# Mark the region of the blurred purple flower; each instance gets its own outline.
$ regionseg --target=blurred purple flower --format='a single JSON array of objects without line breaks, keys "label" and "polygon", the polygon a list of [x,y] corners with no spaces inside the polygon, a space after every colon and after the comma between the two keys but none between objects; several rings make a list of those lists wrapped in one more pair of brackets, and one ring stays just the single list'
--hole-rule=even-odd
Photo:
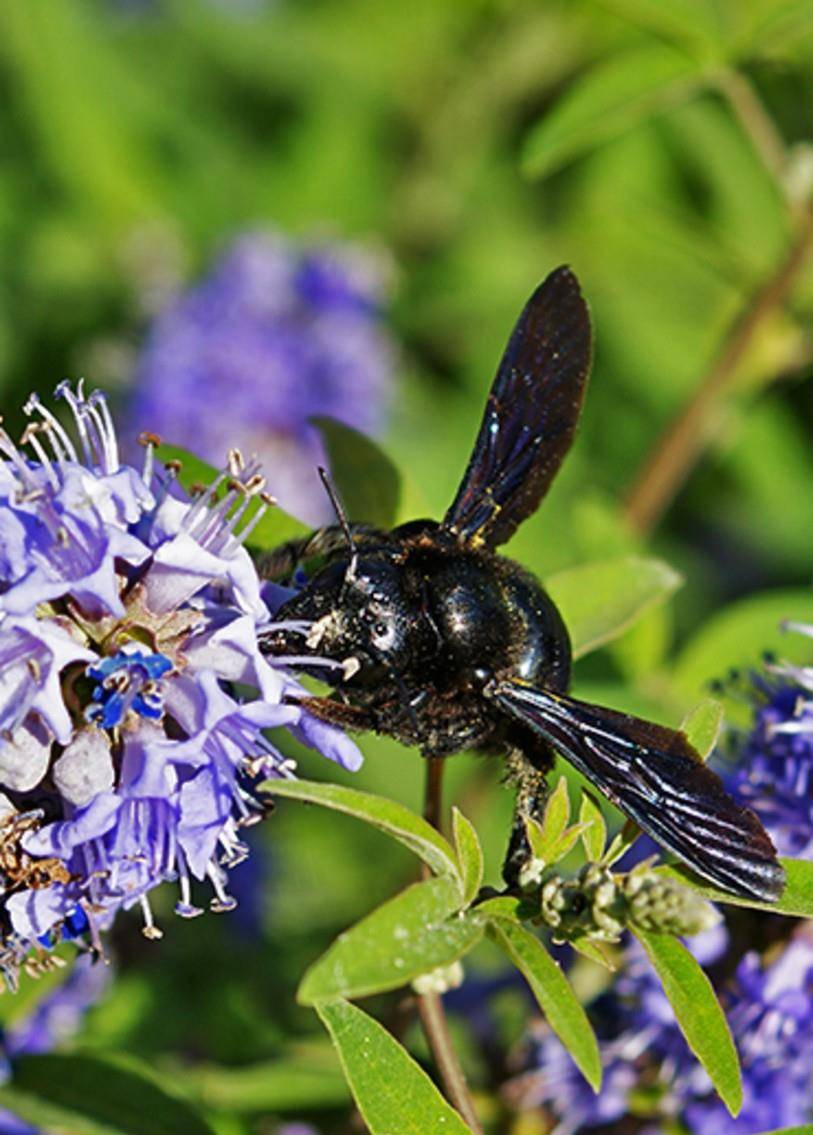
[{"label": "blurred purple flower", "polygon": [[376,433],[385,424],[393,380],[393,351],[380,314],[385,289],[379,263],[352,246],[334,244],[302,249],[271,232],[254,232],[237,239],[203,280],[176,298],[154,322],[137,367],[130,418],[137,430],[146,429],[213,462],[231,445],[258,454],[265,467],[275,469],[274,493],[283,507],[316,526],[332,516],[315,469],[326,460],[317,433],[308,423],[310,416],[327,415],[366,432]]},{"label": "blurred purple flower", "polygon": [[29,1013],[5,1029],[4,1046],[7,1056],[12,1059],[20,1055],[49,1052],[77,1033],[88,1010],[101,998],[111,981],[111,971],[109,966],[94,960],[89,953],[82,953],[77,959],[62,984],[39,1001]]},{"label": "blurred purple flower", "polygon": [[[346,767],[358,767],[361,755],[347,738],[327,725],[313,723],[296,702],[305,692],[284,668],[260,655],[256,631],[270,620],[256,571],[242,543],[262,509],[264,478],[235,452],[217,483],[190,501],[182,497],[171,474],[155,465],[149,443],[143,473],[119,463],[116,434],[101,394],[84,395],[63,384],[56,393],[70,404],[79,445],[36,397],[25,408],[32,419],[19,446],[0,431],[0,665],[0,830],[4,890],[0,894],[1,965],[10,984],[34,943],[44,947],[88,931],[94,942],[119,909],[141,904],[147,936],[158,937],[147,895],[160,881],[175,880],[180,889],[176,913],[190,918],[202,912],[192,901],[192,879],[208,881],[214,911],[233,908],[224,870],[248,855],[240,831],[264,811],[256,786],[267,777],[292,776],[291,767],[263,733],[269,727],[283,726]],[[259,699],[248,703],[233,696],[232,682],[258,690]]]},{"label": "blurred purple flower", "polygon": [[[78,956],[75,964],[59,986],[46,994],[28,1013],[5,1029],[2,1036],[2,1055],[3,1067],[0,1073],[0,1083],[11,1074],[9,1061],[19,1056],[49,1052],[76,1034],[90,1008],[99,1001],[110,982],[111,972],[108,966],[94,961],[89,952]],[[5,1108],[0,1108],[0,1135],[39,1135],[40,1129],[30,1125]]]}]

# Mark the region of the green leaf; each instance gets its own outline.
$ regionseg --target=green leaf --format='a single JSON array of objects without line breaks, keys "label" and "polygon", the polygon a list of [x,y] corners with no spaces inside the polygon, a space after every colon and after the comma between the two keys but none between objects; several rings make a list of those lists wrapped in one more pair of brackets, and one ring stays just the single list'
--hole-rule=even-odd
[{"label": "green leaf", "polygon": [[761,1133],[761,1135],[813,1135],[813,1124],[805,1124],[805,1125],[787,1128],[773,1130]]},{"label": "green leaf", "polygon": [[306,971],[297,994],[300,1003],[311,1005],[318,1001],[362,997],[403,986],[424,973],[449,965],[465,954],[483,937],[483,927],[479,919],[458,917],[461,901],[460,888],[449,878],[434,878],[413,885],[378,908],[360,922],[340,935],[323,956]]},{"label": "green leaf", "polygon": [[527,834],[533,858],[547,865],[559,861],[571,850],[584,830],[586,825],[580,823],[567,827],[570,818],[571,808],[566,778],[561,776],[554,790],[548,798],[541,822],[526,816],[524,820]]},{"label": "green leaf", "polygon": [[300,1111],[342,1106],[347,1100],[349,1091],[332,1047],[325,1041],[323,1046],[311,1044],[298,1053],[244,1066],[194,1065],[183,1070],[183,1076],[204,1106],[216,1111],[238,1112]]},{"label": "green leaf", "polygon": [[532,130],[527,140],[523,157],[524,171],[531,176],[546,175],[589,150],[626,132],[641,122],[685,101],[700,82],[702,72],[699,63],[667,44],[651,42],[643,46],[612,56],[570,83],[564,95]]},{"label": "green leaf", "polygon": [[546,802],[542,819],[538,824],[540,838],[533,848],[534,852],[540,858],[548,860],[546,849],[554,847],[563,834],[569,822],[571,810],[567,781],[564,776],[560,776],[555,788]]},{"label": "green leaf", "polygon": [[463,885],[463,905],[468,906],[478,894],[482,883],[484,867],[483,851],[476,831],[471,823],[456,806],[452,808],[453,831]]},{"label": "green leaf", "polygon": [[647,954],[663,986],[664,992],[673,1008],[678,1024],[690,1048],[705,1069],[718,1093],[731,1114],[737,1115],[742,1105],[742,1085],[738,1055],[725,1017],[709,980],[694,957],[680,941],[670,935],[645,931],[634,927],[634,932]]},{"label": "green leaf", "polygon": [[727,43],[718,5],[705,0],[670,0],[669,4],[660,0],[599,0],[603,5],[642,27],[683,45],[695,55],[705,59],[711,56],[722,57]]},{"label": "green leaf", "polygon": [[457,883],[461,882],[455,853],[450,844],[428,823],[405,806],[382,797],[338,785],[302,780],[269,780],[262,785],[262,790],[270,794],[317,804],[356,817],[387,833],[409,848],[438,875],[451,876]]},{"label": "green leaf", "polygon": [[752,18],[743,45],[743,52],[766,57],[790,44],[797,45],[813,34],[813,10],[808,0],[763,0],[750,4]]},{"label": "green leaf", "polygon": [[779,858],[786,871],[786,886],[781,896],[776,903],[761,902],[730,894],[708,884],[682,865],[660,866],[657,870],[688,886],[711,901],[769,911],[776,914],[813,919],[813,862],[787,858]]},{"label": "green leaf", "polygon": [[148,1130],[151,1135],[212,1135],[212,1129],[190,1104],[163,1085],[149,1068],[132,1058],[111,1058],[87,1055],[45,1054],[22,1057],[14,1062],[12,1080],[0,1088],[0,1105],[8,1108],[27,1121],[47,1129],[58,1129],[91,1135],[141,1135]]},{"label": "green leaf", "polygon": [[579,818],[581,822],[588,825],[582,833],[581,838],[588,860],[595,862],[600,861],[605,849],[607,833],[606,823],[598,801],[590,792],[583,788]]},{"label": "green leaf", "polygon": [[607,849],[602,861],[606,866],[611,866],[623,857],[623,856],[641,834],[640,829],[633,821],[627,819],[618,833],[614,836]]},{"label": "green leaf", "polygon": [[401,486],[400,476],[394,464],[375,442],[364,434],[334,419],[327,417],[314,417],[309,420],[319,431],[326,447],[331,473],[337,485],[339,493],[351,521],[368,523],[380,528],[389,529],[395,524],[400,500]]},{"label": "green leaf", "polygon": [[428,1132],[442,1132],[447,1135],[470,1135],[470,1129],[443,1098],[428,1076],[402,1047],[380,1024],[357,1007],[341,1001],[315,1006],[336,1047],[349,1084],[360,1113],[372,1135],[424,1135]]},{"label": "green leaf", "polygon": [[577,952],[594,963],[612,972],[616,971],[618,967],[616,963],[615,956],[607,945],[584,936],[584,937],[571,939],[568,944]]},{"label": "green leaf", "polygon": [[512,921],[520,921],[533,918],[538,913],[538,901],[535,905],[525,899],[510,895],[497,895],[478,904],[476,911],[480,917],[506,919]]},{"label": "green leaf", "polygon": [[552,575],[545,580],[545,587],[561,612],[570,633],[574,656],[578,658],[620,636],[645,612],[666,600],[682,583],[681,577],[663,561],[630,556],[581,565]]},{"label": "green leaf", "polygon": [[711,754],[717,741],[723,720],[724,710],[722,703],[715,698],[707,698],[692,709],[686,716],[681,725],[682,730],[703,761],[707,760]]},{"label": "green leaf", "polygon": [[[248,542],[251,547],[261,551],[269,549],[287,541],[307,534],[312,530],[308,527],[275,505],[268,508],[252,530]],[[197,486],[210,486],[220,473],[217,469],[182,448],[161,442],[155,454],[162,463],[179,462],[177,481],[188,494]],[[246,522],[262,506],[259,501],[246,513]]]},{"label": "green leaf", "polygon": [[[781,631],[781,623],[788,618],[813,623],[813,590],[807,589],[775,591],[750,597],[732,604],[707,621],[678,656],[672,675],[678,695],[693,699],[713,680],[725,678],[732,667],[743,669],[759,665],[763,652],[770,651],[790,661],[802,662],[810,658],[810,640],[802,636]],[[749,712],[744,707],[743,716]]]},{"label": "green leaf", "polygon": [[523,974],[554,1032],[571,1055],[575,1063],[595,1092],[600,1089],[602,1076],[601,1062],[596,1038],[585,1012],[558,963],[548,954],[539,939],[515,921],[491,916],[488,925],[489,934]]}]

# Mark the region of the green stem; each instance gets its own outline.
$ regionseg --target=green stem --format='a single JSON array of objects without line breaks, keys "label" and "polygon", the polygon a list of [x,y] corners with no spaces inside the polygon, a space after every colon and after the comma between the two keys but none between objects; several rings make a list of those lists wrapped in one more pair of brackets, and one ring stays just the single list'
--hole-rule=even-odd
[{"label": "green stem", "polygon": [[[474,1135],[483,1135],[466,1079],[452,1042],[441,996],[435,993],[426,993],[417,996],[418,1014],[447,1098],[457,1110]],[[445,761],[441,758],[427,758],[427,767],[423,810],[424,818],[438,830],[442,831],[442,781]],[[428,868],[424,868],[424,875],[428,875]]]},{"label": "green stem", "polygon": [[740,71],[725,69],[719,76],[718,85],[761,160],[784,194],[785,190],[783,182],[787,161],[787,154],[784,141],[773,120],[766,110],[749,80]]}]

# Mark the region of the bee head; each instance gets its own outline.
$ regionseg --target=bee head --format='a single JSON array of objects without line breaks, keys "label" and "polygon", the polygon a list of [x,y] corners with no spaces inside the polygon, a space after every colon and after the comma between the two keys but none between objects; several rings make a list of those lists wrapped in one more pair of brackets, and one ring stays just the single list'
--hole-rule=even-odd
[{"label": "bee head", "polygon": [[403,572],[399,562],[383,556],[363,558],[354,555],[327,565],[312,578],[299,593],[287,601],[277,613],[277,620],[311,623],[305,638],[305,653],[340,663],[335,672],[320,671],[318,675],[334,684],[360,686],[379,683],[384,675],[403,666],[409,653],[415,620],[403,586]]}]

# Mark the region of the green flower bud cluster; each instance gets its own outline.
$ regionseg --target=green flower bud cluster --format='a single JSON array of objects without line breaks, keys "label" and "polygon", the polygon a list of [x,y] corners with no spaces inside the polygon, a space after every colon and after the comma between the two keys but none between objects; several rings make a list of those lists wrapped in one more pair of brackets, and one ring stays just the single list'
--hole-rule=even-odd
[{"label": "green flower bud cluster", "polygon": [[653,871],[648,860],[625,874],[615,874],[605,865],[594,863],[585,864],[573,879],[552,874],[539,888],[539,914],[535,920],[551,927],[558,941],[584,937],[605,942],[617,942],[625,929],[637,927],[642,929],[691,936],[716,924],[720,917],[713,906],[687,888]]}]

